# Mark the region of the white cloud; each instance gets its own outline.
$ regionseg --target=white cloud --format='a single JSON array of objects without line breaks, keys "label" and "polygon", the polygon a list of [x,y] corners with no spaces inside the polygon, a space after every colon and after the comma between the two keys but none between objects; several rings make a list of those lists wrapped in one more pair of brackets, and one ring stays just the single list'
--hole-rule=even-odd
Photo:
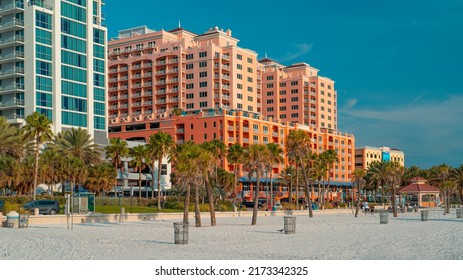
[{"label": "white cloud", "polygon": [[291,61],[306,54],[307,53],[313,48],[313,44],[308,44],[304,43],[302,44],[298,44],[294,45],[294,47],[296,50],[289,51],[284,55],[281,58],[277,59],[277,61],[282,62],[286,62]]},{"label": "white cloud", "polygon": [[357,103],[357,99],[347,99],[344,105],[341,109],[340,111],[344,111],[342,112],[352,109]]}]

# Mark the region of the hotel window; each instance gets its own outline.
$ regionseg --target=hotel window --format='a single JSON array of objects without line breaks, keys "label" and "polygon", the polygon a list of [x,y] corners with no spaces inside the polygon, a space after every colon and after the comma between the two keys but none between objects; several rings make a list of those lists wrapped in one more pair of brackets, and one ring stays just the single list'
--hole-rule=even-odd
[{"label": "hotel window", "polygon": [[253,68],[248,67],[247,70],[247,72],[252,73],[253,73]]},{"label": "hotel window", "polygon": [[207,97],[207,92],[200,92],[199,94],[200,98]]},{"label": "hotel window", "polygon": [[269,91],[268,93],[267,91],[267,96],[273,96],[274,94],[274,92],[273,91]]},{"label": "hotel window", "polygon": [[247,92],[252,92],[253,91],[253,87],[248,86],[247,90],[249,91]]},{"label": "hotel window", "polygon": [[286,82],[280,82],[279,86],[280,84],[280,87],[285,87],[286,86]]},{"label": "hotel window", "polygon": [[252,83],[253,82],[253,78],[252,77],[248,77],[247,80],[247,81]]},{"label": "hotel window", "polygon": [[252,102],[253,101],[253,97],[252,96],[248,96],[248,99],[247,97],[248,101]]},{"label": "hotel window", "polygon": [[331,101],[329,100],[327,101],[328,105],[331,105]]},{"label": "hotel window", "polygon": [[268,109],[267,107],[267,112],[273,112],[274,110],[274,108],[273,107],[269,107]]},{"label": "hotel window", "polygon": [[238,99],[243,99],[243,98],[242,94],[238,93],[237,96]]},{"label": "hotel window", "polygon": [[298,105],[292,105],[291,108],[293,110],[298,110]]},{"label": "hotel window", "polygon": [[321,114],[321,118],[324,119],[325,119],[325,115],[323,114]]},{"label": "hotel window", "polygon": [[325,94],[323,90],[321,91],[321,95],[324,95]]},{"label": "hotel window", "polygon": [[286,119],[286,114],[282,114],[281,116],[280,114],[280,119]]},{"label": "hotel window", "polygon": [[291,100],[293,102],[297,102],[298,101],[298,97],[292,97]]},{"label": "hotel window", "polygon": [[199,85],[200,88],[207,87],[207,81],[202,81],[204,82],[200,82]]},{"label": "hotel window", "polygon": [[251,58],[247,58],[247,62],[249,63],[253,63],[253,59]]},{"label": "hotel window", "polygon": [[331,89],[331,85],[326,86],[329,88],[327,89]]},{"label": "hotel window", "polygon": [[193,79],[194,78],[194,74],[192,73],[188,73],[190,74],[186,74],[186,79]]},{"label": "hotel window", "polygon": [[193,89],[194,88],[194,84],[192,83],[190,84],[186,84],[186,89]]},{"label": "hotel window", "polygon": [[321,103],[325,103],[325,101],[322,97],[321,99]]},{"label": "hotel window", "polygon": [[285,111],[286,110],[286,106],[281,106],[280,109],[280,111]]},{"label": "hotel window", "polygon": [[186,56],[186,60],[190,60],[193,59],[194,55],[195,54],[187,54]]},{"label": "hotel window", "polygon": [[291,93],[293,94],[297,94],[298,93],[298,89],[291,89]]},{"label": "hotel window", "polygon": [[281,90],[280,93],[280,95],[286,95],[286,90]]},{"label": "hotel window", "polygon": [[207,124],[208,123],[204,122],[204,128],[207,128]]},{"label": "hotel window", "polygon": [[281,98],[280,101],[280,103],[286,103],[286,98]]},{"label": "hotel window", "polygon": [[291,117],[294,118],[298,118],[298,113],[295,113],[291,114]]},{"label": "hotel window", "polygon": [[238,109],[242,109],[243,105],[242,107],[242,104],[238,103],[237,106]]},{"label": "hotel window", "polygon": [[243,80],[242,79],[242,74],[237,73],[239,74],[237,74],[237,79]]},{"label": "hotel window", "polygon": [[321,111],[324,111],[325,109],[325,107],[323,106],[321,106]]},{"label": "hotel window", "polygon": [[238,89],[242,89],[243,88],[242,84],[239,84],[238,82],[237,87]]},{"label": "hotel window", "polygon": [[199,66],[200,68],[207,67],[207,61],[201,61],[203,62],[199,62]]},{"label": "hotel window", "polygon": [[186,103],[186,108],[189,109],[193,109],[194,107],[194,103],[188,103],[187,105]]},{"label": "hotel window", "polygon": [[272,99],[270,99],[266,101],[268,105],[269,104],[273,104],[274,102],[274,100]]},{"label": "hotel window", "polygon": [[268,81],[273,80],[273,76],[267,76],[267,79]]},{"label": "hotel window", "polygon": [[201,108],[207,107],[207,102],[200,102],[200,104],[199,104]]},{"label": "hotel window", "polygon": [[186,68],[187,70],[192,69],[194,68],[194,64],[186,64]]},{"label": "hotel window", "polygon": [[291,81],[291,86],[297,86],[298,85],[298,81]]},{"label": "hotel window", "polygon": [[199,55],[200,58],[207,57],[207,51],[202,51],[204,52],[200,52]]},{"label": "hotel window", "polygon": [[322,81],[321,86],[322,87],[324,87],[324,83]]},{"label": "hotel window", "polygon": [[242,70],[242,65],[241,64],[237,64],[237,69]]},{"label": "hotel window", "polygon": [[273,88],[274,86],[274,84],[270,83],[268,85],[267,83],[267,88]]},{"label": "hotel window", "polygon": [[248,111],[252,111],[250,112],[254,111],[253,108],[253,106],[248,106]]},{"label": "hotel window", "polygon": [[204,72],[200,72],[199,74],[200,78],[205,77],[207,77],[207,73],[205,70]]},{"label": "hotel window", "polygon": [[241,54],[237,54],[237,58],[238,60],[242,60],[242,55]]},{"label": "hotel window", "polygon": [[193,99],[194,98],[194,94],[192,93],[188,93],[190,94],[186,94],[186,99]]},{"label": "hotel window", "polygon": [[328,97],[331,97],[331,93],[329,91],[328,93]]}]

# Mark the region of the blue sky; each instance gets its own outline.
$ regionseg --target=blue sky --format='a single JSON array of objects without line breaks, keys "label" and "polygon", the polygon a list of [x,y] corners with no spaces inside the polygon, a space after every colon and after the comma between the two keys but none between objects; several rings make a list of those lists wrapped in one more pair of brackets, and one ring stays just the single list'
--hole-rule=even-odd
[{"label": "blue sky", "polygon": [[463,163],[463,0],[419,0],[358,1],[326,0],[322,1],[304,0],[284,1],[284,6],[277,5],[282,1],[233,1],[223,2],[206,0],[200,1],[152,1],[132,0],[129,7],[123,0],[108,0],[104,9],[110,37],[115,37],[118,30],[144,25],[156,30],[177,28],[180,21],[183,28],[199,34],[214,26],[232,30],[234,36],[240,40],[239,46],[257,51],[262,59],[267,52],[268,57],[287,65],[297,62],[306,62],[320,70],[320,75],[329,77],[336,81],[338,97],[339,130],[356,134],[357,146],[387,146],[403,150],[406,154],[406,166],[418,165],[424,168],[443,163],[455,166]]}]

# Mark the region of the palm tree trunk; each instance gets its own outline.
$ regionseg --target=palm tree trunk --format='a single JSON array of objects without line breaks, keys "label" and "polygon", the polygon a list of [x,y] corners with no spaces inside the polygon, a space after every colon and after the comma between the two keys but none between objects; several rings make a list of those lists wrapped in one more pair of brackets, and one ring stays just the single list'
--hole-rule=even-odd
[{"label": "palm tree trunk", "polygon": [[[306,172],[302,162],[302,159],[300,159],[300,162],[303,176],[306,186],[307,191],[309,187],[309,184]],[[308,201],[309,215],[310,218],[313,218],[313,213],[311,200],[310,199],[306,200]]]},{"label": "palm tree trunk", "polygon": [[33,193],[33,200],[36,200],[37,179],[38,175],[38,169],[39,151],[39,137],[37,134],[36,139],[36,143],[35,160],[34,178]]},{"label": "palm tree trunk", "polygon": [[196,227],[201,227],[200,207],[199,196],[199,184],[196,184],[195,187],[195,219]]},{"label": "palm tree trunk", "polygon": [[272,211],[273,209],[274,202],[273,195],[273,182],[272,178],[273,172],[271,172],[270,175],[270,206]]},{"label": "palm tree trunk", "polygon": [[141,191],[142,177],[141,168],[139,168],[139,199],[141,199]]},{"label": "palm tree trunk", "polygon": [[355,213],[355,217],[358,217],[358,215],[360,207],[360,185],[358,182],[357,185],[358,192],[357,199],[357,204]]},{"label": "palm tree trunk", "polygon": [[154,200],[154,195],[155,179],[155,162],[153,159],[152,166],[152,200]]},{"label": "palm tree trunk", "polygon": [[236,204],[237,190],[237,164],[235,164],[234,167],[234,190],[233,203],[234,208]]},{"label": "palm tree trunk", "polygon": [[299,195],[298,197],[299,189],[299,176],[298,171],[299,171],[297,167],[296,169],[296,211],[299,207]]},{"label": "palm tree trunk", "polygon": [[396,217],[398,216],[396,204],[396,190],[392,183],[391,186],[393,190],[392,205],[393,203],[393,216]]},{"label": "palm tree trunk", "polygon": [[161,209],[161,174],[162,158],[158,159],[158,172],[157,176],[158,190],[158,199],[157,203],[158,211],[162,210]]},{"label": "palm tree trunk", "polygon": [[208,197],[209,203],[210,212],[211,226],[215,226],[216,225],[216,221],[213,196],[212,188],[210,184],[207,179],[207,174],[206,172],[206,177],[204,181]]},{"label": "palm tree trunk", "polygon": [[255,190],[254,206],[253,211],[252,221],[251,225],[256,225],[257,220],[258,204],[259,195],[260,187],[260,172],[258,169],[256,173],[257,180]]},{"label": "palm tree trunk", "polygon": [[117,184],[119,175],[118,168],[118,164],[116,160],[115,164],[116,174],[116,183],[114,187],[115,195],[116,198],[117,196]]},{"label": "palm tree trunk", "polygon": [[191,187],[189,183],[187,183],[186,186],[186,192],[184,204],[184,210],[183,223],[188,223],[189,221],[189,204],[191,192]]}]

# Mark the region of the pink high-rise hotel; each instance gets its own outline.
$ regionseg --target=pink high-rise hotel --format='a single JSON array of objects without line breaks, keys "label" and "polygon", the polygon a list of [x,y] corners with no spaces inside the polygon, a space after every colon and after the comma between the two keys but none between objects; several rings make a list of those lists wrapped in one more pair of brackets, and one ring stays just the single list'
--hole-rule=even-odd
[{"label": "pink high-rise hotel", "polygon": [[[237,143],[243,144],[275,142],[283,146],[287,131],[282,128],[298,122],[298,129],[306,130],[313,141],[317,153],[331,148],[337,150],[340,158],[331,175],[333,181],[349,182],[354,168],[355,139],[353,135],[338,132],[337,121],[337,95],[332,80],[318,75],[319,70],[305,63],[296,63],[288,67],[266,58],[259,61],[255,51],[238,46],[239,40],[233,37],[230,30],[223,31],[216,27],[199,35],[181,28],[168,31],[153,31],[143,26],[118,32],[119,36],[109,42],[108,50],[109,116],[109,136],[133,140],[143,140],[160,130],[170,133],[178,143],[189,140],[201,143],[216,138],[228,144]],[[218,124],[203,129],[202,118],[220,115],[237,116],[233,119],[217,119]],[[266,129],[273,124],[273,137],[266,137]],[[253,131],[246,131],[244,122],[253,123]],[[275,168],[273,173],[278,173],[280,168]],[[234,111],[246,113],[237,115]]]}]

